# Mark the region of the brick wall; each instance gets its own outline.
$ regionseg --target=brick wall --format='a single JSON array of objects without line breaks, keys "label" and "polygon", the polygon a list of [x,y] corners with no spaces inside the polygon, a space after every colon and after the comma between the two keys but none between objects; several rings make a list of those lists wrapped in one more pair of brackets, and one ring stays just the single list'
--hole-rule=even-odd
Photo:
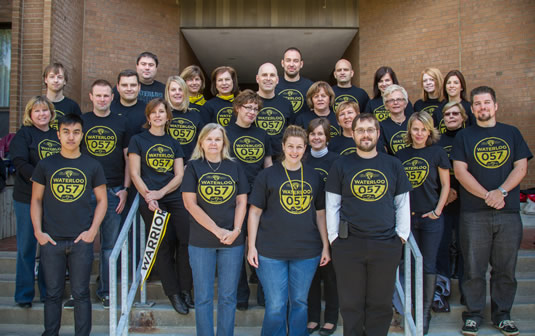
[{"label": "brick wall", "polygon": [[12,1],[10,0],[0,0],[0,23],[7,23],[11,22],[12,8]]},{"label": "brick wall", "polygon": [[[438,67],[444,74],[453,69],[461,69],[467,81],[468,91],[479,85],[490,85],[496,90],[499,104],[498,120],[519,127],[533,152],[535,152],[535,116],[533,112],[535,104],[535,19],[535,2],[526,0],[501,1],[497,0],[441,1],[437,0],[405,1],[390,0],[385,1],[359,0],[360,31],[360,85],[371,94],[375,69],[383,65],[389,65],[395,70],[401,85],[406,88],[413,102],[420,98],[419,77],[422,70],[429,66]],[[531,161],[528,175],[521,186],[535,186],[535,160]]]}]

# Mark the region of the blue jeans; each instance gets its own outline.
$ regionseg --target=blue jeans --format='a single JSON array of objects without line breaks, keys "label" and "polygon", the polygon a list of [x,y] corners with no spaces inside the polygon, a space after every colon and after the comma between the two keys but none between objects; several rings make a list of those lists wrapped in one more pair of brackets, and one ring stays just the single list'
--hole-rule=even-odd
[{"label": "blue jeans", "polygon": [[[266,304],[262,330],[262,336],[280,336],[284,335],[297,336],[303,336],[308,335],[307,328],[307,301],[309,289],[320,260],[320,256],[308,259],[281,260],[264,257],[259,254],[259,266],[257,270],[257,274],[263,286]],[[288,301],[289,303],[289,313],[288,310]]]},{"label": "blue jeans", "polygon": [[492,268],[490,282],[491,290],[491,312],[492,322],[497,324],[503,320],[511,319],[510,313],[515,297],[517,286],[515,275],[518,251],[522,237],[522,224],[519,212],[505,212],[498,210],[488,210],[475,212],[461,212],[460,231],[460,241],[464,262],[464,272],[462,286],[466,301],[467,311],[463,312],[463,320],[470,319],[475,320],[479,325],[483,318],[483,313],[486,301],[486,274],[489,262]]},{"label": "blue jeans", "polygon": [[193,276],[194,287],[196,331],[198,336],[209,336],[214,335],[213,320],[213,304],[215,273],[217,264],[218,276],[218,296],[217,319],[217,336],[232,336],[234,332],[235,313],[237,300],[237,289],[240,272],[244,256],[244,245],[234,247],[214,248],[203,248],[189,245],[189,255]]},{"label": "blue jeans", "polygon": [[436,265],[437,257],[443,233],[444,223],[443,215],[438,218],[439,219],[422,218],[422,213],[416,213],[411,216],[411,231],[423,256],[423,270],[425,274],[436,274],[437,272]]},{"label": "blue jeans", "polygon": [[[16,218],[16,235],[17,251],[16,274],[16,284],[14,298],[16,303],[27,303],[33,301],[35,294],[35,276],[34,272],[37,241],[35,237],[30,215],[30,204],[16,201],[13,201]],[[38,284],[42,300],[44,300],[46,293],[44,282],[42,275],[42,264],[39,264],[38,280]]]},{"label": "blue jeans", "polygon": [[74,314],[75,334],[78,336],[90,335],[91,329],[91,307],[89,283],[91,270],[94,256],[93,253],[93,243],[87,243],[83,241],[76,243],[72,240],[56,240],[57,246],[50,243],[41,246],[41,262],[43,266],[43,271],[47,292],[44,307],[44,318],[45,330],[42,336],[54,335],[58,335],[61,324],[62,302],[63,294],[65,286],[65,273],[68,265],[69,270],[69,275],[72,295],[74,299]]},{"label": "blue jeans", "polygon": [[[115,194],[122,189],[121,185],[116,187],[107,187],[107,195],[108,205],[106,213],[100,227],[100,275],[97,293],[98,298],[104,298],[109,295],[109,258],[119,235],[121,227],[121,215],[116,212],[115,210],[119,203],[119,198]],[[94,209],[96,206],[96,199],[94,194],[92,194],[91,203]]]}]

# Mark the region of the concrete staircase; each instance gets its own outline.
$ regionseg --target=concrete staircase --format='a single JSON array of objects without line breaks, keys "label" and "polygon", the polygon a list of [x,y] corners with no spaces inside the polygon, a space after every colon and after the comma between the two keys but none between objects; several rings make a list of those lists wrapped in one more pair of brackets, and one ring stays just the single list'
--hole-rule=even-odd
[{"label": "concrete staircase", "polygon": [[[13,300],[16,258],[16,252],[0,252],[0,335],[37,335],[43,331],[43,304],[38,301],[38,293],[31,309],[22,309],[16,306]],[[149,309],[134,308],[131,317],[131,321],[137,321],[138,325],[132,325],[130,334],[135,335],[147,334],[172,335],[195,335],[195,313],[193,309],[188,316],[179,315],[172,308],[163,292],[160,281],[148,283],[148,299],[157,302],[155,306]],[[520,251],[517,267],[518,289],[512,315],[523,335],[535,335],[535,251]],[[464,307],[459,304],[460,296],[457,283],[454,279],[452,288],[453,292],[450,301],[452,312],[446,313],[434,314],[429,335],[458,335],[462,324],[461,315]],[[256,285],[251,285],[252,291],[249,311],[236,311],[236,326],[235,334],[239,336],[260,335],[264,309],[256,305]],[[93,330],[92,335],[108,335],[108,323],[109,311],[104,309],[95,297],[96,287],[95,281],[98,267],[98,256],[94,264],[91,285],[91,292],[93,300]],[[73,310],[63,310],[61,335],[73,335]],[[502,335],[490,325],[490,304],[488,304],[486,314],[487,320],[480,330],[480,335]],[[403,331],[399,328],[391,328],[389,335],[403,335]],[[341,325],[334,335],[342,335]]]}]

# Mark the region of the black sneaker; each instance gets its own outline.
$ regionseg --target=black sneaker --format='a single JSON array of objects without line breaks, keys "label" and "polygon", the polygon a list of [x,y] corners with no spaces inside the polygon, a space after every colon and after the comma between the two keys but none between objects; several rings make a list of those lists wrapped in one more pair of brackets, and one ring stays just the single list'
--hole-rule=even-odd
[{"label": "black sneaker", "polygon": [[74,309],[74,300],[72,296],[70,296],[70,298],[64,303],[63,308],[66,309]]},{"label": "black sneaker", "polygon": [[464,335],[476,336],[478,333],[478,325],[476,321],[469,319],[468,318],[465,322],[464,326],[462,328],[461,333]]},{"label": "black sneaker", "polygon": [[105,297],[101,299],[102,305],[104,309],[109,309],[110,305],[110,303],[109,296],[105,296]]},{"label": "black sneaker", "polygon": [[505,335],[510,336],[519,335],[519,331],[512,320],[503,320],[496,325],[493,325],[498,329]]}]

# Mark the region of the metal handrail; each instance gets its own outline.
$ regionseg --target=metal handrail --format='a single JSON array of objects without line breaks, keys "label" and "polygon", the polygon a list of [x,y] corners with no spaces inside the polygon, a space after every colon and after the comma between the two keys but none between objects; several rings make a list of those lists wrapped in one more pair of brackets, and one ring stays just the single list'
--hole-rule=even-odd
[{"label": "metal handrail", "polygon": [[[411,234],[404,247],[404,286],[402,286],[399,277],[399,266],[398,269],[396,283],[396,288],[400,296],[404,309],[404,335],[423,336],[423,257],[412,234]],[[415,283],[415,312],[416,322],[414,319],[412,313],[412,298],[411,255],[415,260],[414,275]]]},{"label": "metal handrail", "polygon": [[[139,193],[135,198],[132,204],[129,212],[109,259],[110,306],[109,313],[109,329],[110,335],[128,335],[129,317],[140,282],[141,278],[141,272],[142,258],[145,246],[145,232],[144,228],[137,225],[137,213],[139,205]],[[121,314],[119,320],[117,320],[117,260],[121,253]],[[132,268],[132,279],[130,289],[128,289],[129,279],[129,268],[128,264],[129,252],[129,236],[131,237],[132,245],[131,254]],[[141,291],[140,300],[142,305],[146,303],[146,285]],[[138,247],[140,259],[136,268],[136,251]],[[139,245],[137,242],[137,231],[139,227]]]}]

